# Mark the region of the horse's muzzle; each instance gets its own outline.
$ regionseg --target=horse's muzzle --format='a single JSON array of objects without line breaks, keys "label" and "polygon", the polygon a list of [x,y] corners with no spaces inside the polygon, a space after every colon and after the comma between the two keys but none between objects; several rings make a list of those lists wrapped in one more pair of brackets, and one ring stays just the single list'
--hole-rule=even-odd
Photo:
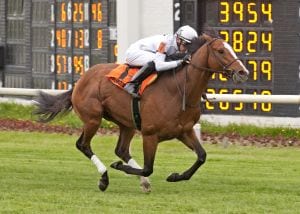
[{"label": "horse's muzzle", "polygon": [[233,73],[233,77],[232,78],[235,83],[242,83],[246,81],[247,81],[249,73],[249,71],[247,70],[241,70],[237,71]]}]

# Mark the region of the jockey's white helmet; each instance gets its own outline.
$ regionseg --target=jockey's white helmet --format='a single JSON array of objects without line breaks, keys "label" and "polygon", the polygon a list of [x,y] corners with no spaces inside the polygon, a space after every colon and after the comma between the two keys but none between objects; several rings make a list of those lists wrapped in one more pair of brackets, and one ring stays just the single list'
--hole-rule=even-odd
[{"label": "jockey's white helmet", "polygon": [[198,37],[198,34],[195,29],[189,26],[190,25],[186,25],[181,27],[177,30],[176,35],[177,37],[188,43],[192,43],[191,42],[193,39]]}]

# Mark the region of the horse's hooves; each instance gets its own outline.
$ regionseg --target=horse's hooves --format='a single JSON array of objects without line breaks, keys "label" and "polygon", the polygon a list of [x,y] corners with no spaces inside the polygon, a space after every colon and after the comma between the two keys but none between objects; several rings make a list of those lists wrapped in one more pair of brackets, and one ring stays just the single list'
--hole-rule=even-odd
[{"label": "horse's hooves", "polygon": [[100,180],[99,179],[99,183],[98,186],[101,191],[105,191],[107,188],[109,184],[109,180],[107,172],[107,170],[102,176]]},{"label": "horse's hooves", "polygon": [[167,177],[167,181],[170,182],[175,182],[180,180],[180,174],[178,173],[173,173]]},{"label": "horse's hooves", "polygon": [[151,187],[149,179],[145,178],[146,177],[141,177],[141,181],[140,185],[142,189],[142,191],[146,193],[150,193],[151,191]]},{"label": "horse's hooves", "polygon": [[119,169],[119,166],[123,164],[122,161],[119,161],[112,163],[110,166],[115,169]]},{"label": "horse's hooves", "polygon": [[142,191],[146,193],[150,193],[151,191],[151,187],[150,183],[145,183],[147,184],[144,183],[142,184],[141,185]]}]

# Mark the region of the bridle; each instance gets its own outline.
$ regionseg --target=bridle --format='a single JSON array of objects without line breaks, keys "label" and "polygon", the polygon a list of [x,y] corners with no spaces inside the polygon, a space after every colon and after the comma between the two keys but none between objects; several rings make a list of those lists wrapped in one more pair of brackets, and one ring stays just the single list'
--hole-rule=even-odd
[{"label": "bridle", "polygon": [[233,76],[234,72],[234,70],[228,68],[233,64],[233,63],[239,60],[240,62],[240,59],[238,58],[236,58],[227,64],[225,65],[222,61],[218,55],[216,55],[215,51],[212,49],[211,44],[212,44],[216,41],[222,38],[215,38],[209,42],[205,44],[207,47],[209,52],[211,52],[213,56],[214,56],[217,61],[217,63],[223,68],[220,70],[218,70],[205,67],[201,67],[194,64],[190,62],[188,65],[190,65],[195,68],[199,70],[202,70],[207,71],[211,73],[218,73],[222,74],[228,78],[230,78]]},{"label": "bridle", "polygon": [[[197,70],[210,72],[211,74],[215,73],[219,73],[222,74],[228,78],[231,78],[233,75],[235,71],[231,69],[229,69],[229,66],[233,64],[235,62],[241,59],[237,58],[236,58],[230,62],[226,65],[224,64],[220,58],[214,51],[211,46],[212,43],[222,38],[214,38],[214,39],[209,42],[208,42],[205,44],[210,52],[212,52],[213,55],[217,61],[217,63],[223,68],[220,70],[218,70],[205,67],[198,66],[194,64],[191,62],[187,64],[185,71],[185,78],[183,88],[183,90],[181,90],[181,89],[177,81],[176,80],[177,84],[176,85],[180,94],[182,97],[182,110],[185,111],[186,107],[187,106],[191,108],[201,107],[199,106],[201,105],[194,105],[196,106],[186,104],[186,85],[187,79],[188,67],[189,65],[197,69]],[[175,68],[173,71],[173,73],[176,81],[175,70]]]}]

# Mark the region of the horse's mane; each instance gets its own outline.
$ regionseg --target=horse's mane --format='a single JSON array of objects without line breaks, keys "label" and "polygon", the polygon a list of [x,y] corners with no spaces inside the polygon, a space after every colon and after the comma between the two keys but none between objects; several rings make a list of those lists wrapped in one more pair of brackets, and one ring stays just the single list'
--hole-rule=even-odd
[{"label": "horse's mane", "polygon": [[201,47],[205,44],[206,40],[202,37],[201,36],[197,38],[196,38],[191,41],[191,43],[187,44],[186,47],[189,53],[192,54],[195,52]]},{"label": "horse's mane", "polygon": [[205,31],[201,33],[201,35],[197,38],[193,39],[191,43],[186,45],[188,52],[191,54],[195,53],[198,49],[204,45],[206,41],[203,37],[202,35],[205,34],[211,36],[213,38],[219,38],[219,36],[217,32],[213,30],[206,29]]}]

